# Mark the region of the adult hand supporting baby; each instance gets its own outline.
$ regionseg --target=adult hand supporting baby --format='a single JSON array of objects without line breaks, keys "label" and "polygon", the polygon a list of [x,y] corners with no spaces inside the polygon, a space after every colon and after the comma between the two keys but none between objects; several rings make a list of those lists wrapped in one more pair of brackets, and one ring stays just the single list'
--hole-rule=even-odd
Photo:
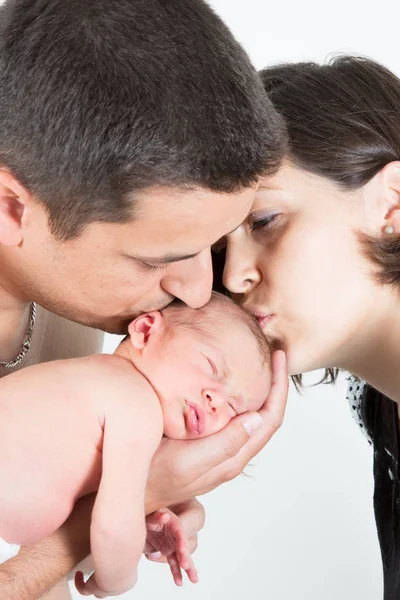
[{"label": "adult hand supporting baby", "polygon": [[[206,438],[184,441],[164,439],[153,460],[146,493],[146,514],[162,508],[183,502],[213,489],[222,483],[232,479],[242,472],[247,463],[262,449],[279,427],[283,419],[287,396],[288,382],[284,352],[276,351],[272,358],[273,375],[271,391],[259,414],[262,426],[256,431],[248,413],[231,421],[223,430]],[[93,496],[87,496],[80,499],[70,517],[58,531],[45,540],[28,548],[22,548],[20,554],[3,565],[0,574],[1,598],[7,599],[32,600],[39,597],[56,581],[67,574],[89,551],[89,527]]]},{"label": "adult hand supporting baby", "polygon": [[179,503],[210,491],[221,484],[234,478],[241,473],[250,460],[261,450],[279,428],[283,420],[288,392],[288,378],[284,351],[279,350],[272,354],[272,385],[268,398],[258,413],[246,413],[235,418],[222,430],[210,436],[197,440],[180,441],[164,438],[153,458],[146,495],[146,513],[152,512],[175,503]]}]

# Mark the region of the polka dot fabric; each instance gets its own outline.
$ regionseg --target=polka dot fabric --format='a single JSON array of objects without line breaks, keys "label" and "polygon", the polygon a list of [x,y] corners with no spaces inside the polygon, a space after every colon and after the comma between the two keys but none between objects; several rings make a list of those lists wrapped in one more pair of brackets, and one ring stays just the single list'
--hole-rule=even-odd
[{"label": "polka dot fabric", "polygon": [[362,411],[361,407],[362,403],[362,397],[366,383],[350,374],[346,377],[347,385],[347,390],[346,397],[348,401],[352,415],[364,435],[367,439],[370,445],[372,445],[372,441],[366,430],[362,415]]}]

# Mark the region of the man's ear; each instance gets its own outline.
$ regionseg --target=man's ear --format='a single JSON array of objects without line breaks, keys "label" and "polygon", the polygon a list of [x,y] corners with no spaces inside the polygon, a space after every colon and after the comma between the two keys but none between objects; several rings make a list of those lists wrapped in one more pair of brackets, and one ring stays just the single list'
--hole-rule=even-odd
[{"label": "man's ear", "polygon": [[0,168],[0,244],[7,246],[19,246],[23,239],[23,217],[30,200],[30,194],[22,184],[5,168]]},{"label": "man's ear", "polygon": [[165,326],[164,317],[160,311],[154,311],[153,312],[147,313],[140,316],[130,323],[128,330],[132,346],[139,350],[143,350],[146,346],[152,336],[158,335],[163,332]]}]

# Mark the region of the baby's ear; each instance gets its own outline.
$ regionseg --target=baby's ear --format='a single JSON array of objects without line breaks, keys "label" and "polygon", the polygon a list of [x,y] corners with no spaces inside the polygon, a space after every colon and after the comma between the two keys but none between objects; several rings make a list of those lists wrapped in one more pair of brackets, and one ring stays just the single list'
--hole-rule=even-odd
[{"label": "baby's ear", "polygon": [[143,314],[130,323],[128,330],[133,347],[139,350],[143,350],[148,343],[151,337],[159,335],[164,329],[164,317],[160,311],[154,311],[152,312]]}]

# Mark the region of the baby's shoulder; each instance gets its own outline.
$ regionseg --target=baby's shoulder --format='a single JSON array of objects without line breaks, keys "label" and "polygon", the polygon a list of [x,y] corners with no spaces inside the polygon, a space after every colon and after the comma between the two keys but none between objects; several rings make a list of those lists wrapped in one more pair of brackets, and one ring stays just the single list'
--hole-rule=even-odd
[{"label": "baby's shoulder", "polygon": [[85,378],[91,381],[96,390],[98,399],[110,404],[111,408],[116,408],[116,406],[127,402],[131,403],[137,400],[142,401],[144,397],[149,398],[157,398],[156,394],[153,388],[147,380],[136,368],[130,361],[117,355],[101,354],[85,358]]},{"label": "baby's shoulder", "polygon": [[93,382],[100,386],[113,387],[119,382],[122,384],[135,382],[140,383],[143,377],[132,363],[120,356],[108,354],[99,354],[75,360],[79,370],[85,373],[86,378],[91,378]]}]

